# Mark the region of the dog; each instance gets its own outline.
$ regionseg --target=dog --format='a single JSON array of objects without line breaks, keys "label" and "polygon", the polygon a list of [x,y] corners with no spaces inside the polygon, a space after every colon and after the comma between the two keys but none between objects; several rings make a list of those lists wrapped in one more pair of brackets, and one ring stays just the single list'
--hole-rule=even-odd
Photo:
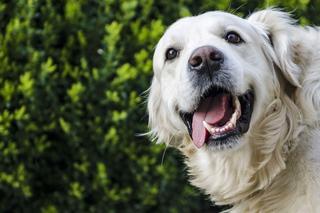
[{"label": "dog", "polygon": [[179,149],[185,157],[191,184],[203,190],[216,205],[230,205],[229,212],[320,212],[320,63],[320,33],[318,28],[298,26],[290,14],[274,8],[270,8],[253,13],[245,19],[229,13],[218,11],[209,12],[196,16],[179,19],[168,28],[156,46],[153,58],[153,67],[154,73],[148,97],[148,107],[150,134],[158,141]]}]

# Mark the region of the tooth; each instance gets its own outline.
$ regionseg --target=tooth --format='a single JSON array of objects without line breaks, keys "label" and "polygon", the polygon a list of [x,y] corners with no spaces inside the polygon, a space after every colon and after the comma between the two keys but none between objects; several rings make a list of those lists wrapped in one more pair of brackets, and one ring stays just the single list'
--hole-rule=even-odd
[{"label": "tooth", "polygon": [[203,125],[210,133],[210,131],[212,128],[212,126],[205,121],[203,121]]},{"label": "tooth", "polygon": [[204,127],[208,130],[210,134],[215,134],[215,130],[216,131],[214,127],[213,127],[205,121],[203,121],[203,123]]},{"label": "tooth", "polygon": [[237,115],[236,119],[239,119],[241,115],[241,111],[237,111]]},{"label": "tooth", "polygon": [[217,128],[212,128],[213,135],[214,134],[215,134],[219,132],[219,129]]},{"label": "tooth", "polygon": [[238,97],[235,97],[235,102],[234,100],[235,105],[235,109],[236,107],[235,112],[237,112],[237,120],[241,115],[241,107]]},{"label": "tooth", "polygon": [[235,111],[232,115],[231,120],[230,118],[230,123],[232,123],[232,125],[235,125],[237,117],[237,113]]}]

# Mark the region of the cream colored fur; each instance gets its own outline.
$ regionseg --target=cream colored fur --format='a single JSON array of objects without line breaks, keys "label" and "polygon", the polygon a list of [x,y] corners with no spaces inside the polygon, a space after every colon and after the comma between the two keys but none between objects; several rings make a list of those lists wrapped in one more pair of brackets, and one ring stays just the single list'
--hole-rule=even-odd
[{"label": "cream colored fur", "polygon": [[[158,43],[154,57],[154,76],[148,100],[149,123],[152,135],[160,141],[179,149],[185,155],[190,174],[190,182],[204,191],[218,205],[228,204],[233,206],[228,212],[320,212],[320,70],[320,31],[316,28],[304,28],[297,26],[288,14],[274,9],[266,9],[252,14],[247,20],[222,12],[210,12],[199,16],[181,19],[172,25]],[[202,45],[214,45],[228,56],[228,67],[239,94],[243,93],[251,84],[255,92],[255,103],[249,131],[240,138],[238,146],[230,150],[213,151],[206,147],[197,149],[192,142],[186,128],[178,114],[177,109],[187,111],[193,109],[199,97],[199,91],[194,90],[187,76],[186,62],[192,51]],[[229,29],[239,31],[246,41],[243,47],[229,45],[220,37],[221,33]],[[175,62],[167,63],[164,58],[165,49],[173,45],[177,46],[182,50]]]}]

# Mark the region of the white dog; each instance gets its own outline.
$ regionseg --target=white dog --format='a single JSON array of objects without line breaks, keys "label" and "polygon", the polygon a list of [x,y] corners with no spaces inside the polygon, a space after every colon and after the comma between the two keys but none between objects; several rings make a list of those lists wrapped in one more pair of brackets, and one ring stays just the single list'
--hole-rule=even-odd
[{"label": "white dog", "polygon": [[149,123],[152,135],[171,146],[178,148],[186,157],[192,184],[204,190],[217,205],[232,204],[231,212],[320,212],[320,33],[318,28],[304,28],[297,26],[288,14],[274,9],[268,9],[251,14],[246,20],[225,12],[210,12],[197,16],[180,19],[167,30],[157,45],[154,56],[154,75],[148,101]]}]

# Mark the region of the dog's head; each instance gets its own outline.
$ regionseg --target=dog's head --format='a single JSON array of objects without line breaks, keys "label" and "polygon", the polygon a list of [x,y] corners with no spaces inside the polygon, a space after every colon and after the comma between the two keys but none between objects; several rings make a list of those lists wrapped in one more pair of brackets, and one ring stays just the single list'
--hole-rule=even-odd
[{"label": "dog's head", "polygon": [[[253,14],[247,19],[243,19],[231,14],[222,12],[209,12],[198,16],[184,18],[179,20],[169,27],[157,45],[153,60],[154,76],[151,87],[148,101],[149,123],[152,134],[160,140],[179,148],[191,159],[196,155],[201,162],[196,163],[190,162],[201,171],[205,168],[198,165],[205,161],[206,166],[214,167],[208,163],[213,156],[231,156],[230,151],[246,150],[245,163],[240,163],[255,171],[247,177],[246,182],[261,168],[265,168],[273,157],[279,161],[276,171],[271,172],[275,175],[284,165],[282,155],[289,146],[299,114],[294,103],[291,99],[293,92],[300,84],[301,69],[300,46],[293,36],[294,31],[293,22],[287,14],[276,10],[265,10]],[[198,180],[196,184],[204,189],[206,185]]]}]

